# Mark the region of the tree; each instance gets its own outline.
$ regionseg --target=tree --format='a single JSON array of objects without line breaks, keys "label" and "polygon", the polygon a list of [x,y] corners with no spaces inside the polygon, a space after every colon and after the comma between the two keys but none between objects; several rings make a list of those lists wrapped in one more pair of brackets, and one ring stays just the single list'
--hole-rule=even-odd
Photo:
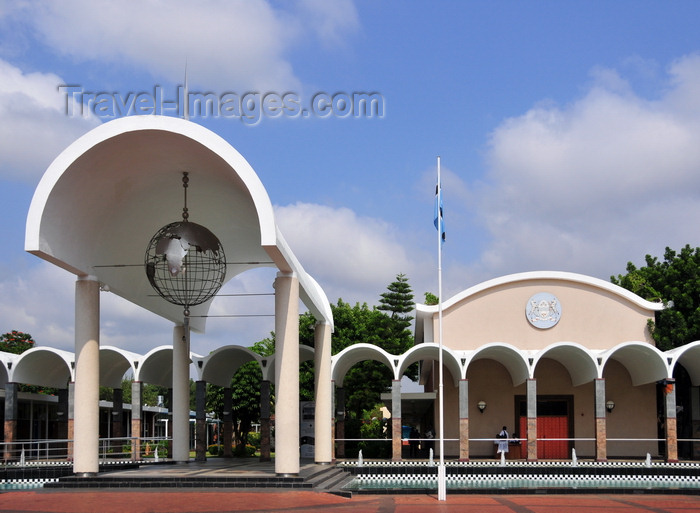
[{"label": "tree", "polygon": [[409,328],[413,319],[412,313],[415,307],[412,291],[405,274],[398,274],[395,281],[387,286],[388,292],[382,293],[378,310],[387,313],[388,317],[382,320],[380,335],[382,339],[380,346],[392,354],[402,354],[413,346],[414,338]]},{"label": "tree", "polygon": [[35,347],[35,342],[30,334],[14,330],[10,332],[0,335],[0,351],[17,354],[21,354],[27,350]]},{"label": "tree", "polygon": [[[260,421],[260,412],[262,372],[257,362],[247,362],[240,367],[231,380],[232,398],[232,415],[234,434],[235,455],[245,455],[245,447],[252,424]],[[207,409],[214,412],[217,418],[223,418],[223,408],[224,404],[223,387],[208,385],[206,401]],[[264,339],[252,345],[251,350],[262,356],[271,356],[274,352],[274,334],[271,334],[271,338]],[[274,402],[271,392],[270,402]]]},{"label": "tree", "polygon": [[656,313],[655,320],[648,322],[649,330],[659,349],[668,350],[700,339],[700,249],[686,245],[679,253],[667,247],[665,250],[663,262],[649,255],[645,256],[646,266],[638,268],[630,261],[627,265],[625,275],[611,276],[612,283],[619,285],[650,301],[662,301],[666,308]]},{"label": "tree", "polygon": [[[387,287],[388,291],[380,295],[380,306],[371,309],[365,304],[357,304],[353,307],[339,299],[337,305],[331,305],[334,318],[335,329],[332,339],[332,353],[337,354],[345,348],[358,343],[368,343],[378,346],[390,353],[398,355],[403,353],[413,346],[414,340],[410,328],[412,316],[408,315],[414,308],[412,291],[404,274],[398,274],[395,281]],[[352,418],[360,419],[365,410],[372,411],[380,400],[381,393],[389,391],[393,375],[391,370],[381,363],[373,361],[366,361],[356,364],[347,374],[344,381],[344,388],[346,392],[346,408]],[[417,374],[416,366],[405,373],[414,379]]]},{"label": "tree", "polygon": [[396,280],[387,286],[388,292],[382,293],[378,308],[380,311],[391,312],[392,319],[408,320],[406,327],[410,326],[410,321],[413,317],[407,314],[411,313],[414,307],[412,290],[405,275],[401,273],[396,276]]},{"label": "tree", "polygon": [[424,303],[426,305],[437,305],[439,302],[439,297],[434,294],[430,292],[425,292],[424,295],[425,300]]}]

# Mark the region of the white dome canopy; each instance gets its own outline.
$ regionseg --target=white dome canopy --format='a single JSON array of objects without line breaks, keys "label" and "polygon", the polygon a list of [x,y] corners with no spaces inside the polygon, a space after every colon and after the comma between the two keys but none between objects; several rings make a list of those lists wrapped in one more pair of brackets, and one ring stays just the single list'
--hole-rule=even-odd
[{"label": "white dome canopy", "polygon": [[[271,202],[259,178],[247,161],[221,137],[197,124],[177,118],[154,116],[132,116],[118,119],[97,127],[76,141],[57,157],[47,170],[37,188],[27,218],[25,245],[26,250],[79,276],[91,275],[116,294],[176,323],[182,322],[183,309],[160,298],[150,286],[143,267],[144,254],[150,239],[164,225],[181,219],[183,204],[182,172],[189,172],[187,204],[191,221],[207,227],[220,239],[228,262],[225,281],[251,268],[265,266],[296,273],[299,279],[301,298],[316,318],[332,324],[331,310],[326,296],[293,255],[276,226]],[[206,315],[210,305],[209,301],[191,309],[193,329],[204,332]]]}]

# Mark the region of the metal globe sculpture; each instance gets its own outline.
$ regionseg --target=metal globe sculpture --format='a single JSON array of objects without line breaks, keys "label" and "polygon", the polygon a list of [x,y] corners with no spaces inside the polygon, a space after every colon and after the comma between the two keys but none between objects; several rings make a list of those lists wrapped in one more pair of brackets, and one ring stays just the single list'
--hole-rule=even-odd
[{"label": "metal globe sculpture", "polygon": [[226,261],[223,248],[218,238],[207,227],[187,221],[186,192],[188,181],[187,173],[183,173],[183,186],[185,190],[185,206],[183,210],[183,221],[171,223],[163,227],[151,238],[145,254],[145,271],[150,284],[161,297],[171,303],[185,307],[184,316],[189,316],[189,307],[201,304],[214,297],[223,284],[226,272]]}]

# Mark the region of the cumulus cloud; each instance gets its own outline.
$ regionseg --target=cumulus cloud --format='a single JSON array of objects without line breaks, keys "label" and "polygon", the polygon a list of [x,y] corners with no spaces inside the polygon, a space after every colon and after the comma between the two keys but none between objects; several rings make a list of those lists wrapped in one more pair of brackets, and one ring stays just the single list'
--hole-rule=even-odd
[{"label": "cumulus cloud", "polygon": [[697,116],[700,108],[700,56],[690,56],[673,63],[669,70],[667,86],[658,98],[647,99],[635,94],[632,86],[613,70],[597,70],[594,83],[581,98],[565,106],[546,104],[536,106],[521,116],[506,120],[491,134],[488,156],[489,172],[481,196],[480,215],[492,238],[490,246],[484,251],[481,264],[493,274],[536,269],[562,269],[592,274],[605,278],[616,272],[623,272],[626,261],[641,261],[645,253],[661,254],[665,246],[680,247],[686,243],[697,244],[700,230],[693,221],[700,213],[700,144],[700,123]]},{"label": "cumulus cloud", "polygon": [[357,16],[353,4],[348,1],[328,5],[324,2],[307,1],[280,7],[263,0],[208,0],[197,2],[178,0],[168,2],[148,1],[133,3],[116,3],[108,1],[68,0],[64,2],[28,2],[10,14],[23,17],[55,51],[81,61],[109,62],[147,71],[155,77],[182,82],[186,60],[191,83],[208,85],[217,92],[243,90],[247,88],[276,91],[296,90],[301,86],[287,55],[290,48],[309,36],[330,44],[357,28]]},{"label": "cumulus cloud", "polygon": [[40,177],[54,158],[66,147],[81,135],[100,123],[97,119],[89,117],[70,117],[66,115],[66,98],[57,87],[65,82],[53,73],[25,73],[17,67],[0,59],[0,144],[0,173],[4,178],[19,179],[33,183]]},{"label": "cumulus cloud", "polygon": [[[43,261],[19,274],[1,273],[0,284],[0,324],[6,332],[14,329],[30,333],[39,346],[47,346],[74,352],[75,334],[75,276],[49,263]],[[109,292],[101,292],[100,297],[100,345],[114,346],[143,355],[155,347],[172,344],[172,323]],[[267,336],[274,327],[274,323],[257,317],[238,319],[211,319],[205,334],[192,334],[191,347],[192,351],[199,354],[207,354],[215,348],[228,344],[249,345]],[[268,305],[250,298],[244,298],[245,304],[233,304],[225,297],[216,300],[210,312],[214,315],[227,315],[245,312],[254,314],[275,312],[273,299],[267,299]],[[245,274],[222,289],[222,294],[250,290],[258,291],[272,289],[270,280],[255,271]]]},{"label": "cumulus cloud", "polygon": [[420,261],[419,255],[411,254],[403,244],[400,229],[379,219],[358,216],[355,212],[347,208],[334,208],[317,204],[297,203],[291,205],[275,207],[276,219],[280,229],[304,267],[323,287],[331,302],[339,298],[349,302],[364,302],[376,304],[380,295],[399,272],[406,274],[413,284],[422,282],[424,270],[416,263]]}]

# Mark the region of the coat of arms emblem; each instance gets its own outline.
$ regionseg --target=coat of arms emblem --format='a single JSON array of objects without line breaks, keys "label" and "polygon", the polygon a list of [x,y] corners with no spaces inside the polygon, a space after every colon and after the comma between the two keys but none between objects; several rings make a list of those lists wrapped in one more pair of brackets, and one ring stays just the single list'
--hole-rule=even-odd
[{"label": "coat of arms emblem", "polygon": [[529,298],[526,308],[526,315],[529,322],[535,327],[543,329],[550,328],[557,324],[561,316],[561,305],[558,300],[553,294],[547,293],[539,293]]}]

